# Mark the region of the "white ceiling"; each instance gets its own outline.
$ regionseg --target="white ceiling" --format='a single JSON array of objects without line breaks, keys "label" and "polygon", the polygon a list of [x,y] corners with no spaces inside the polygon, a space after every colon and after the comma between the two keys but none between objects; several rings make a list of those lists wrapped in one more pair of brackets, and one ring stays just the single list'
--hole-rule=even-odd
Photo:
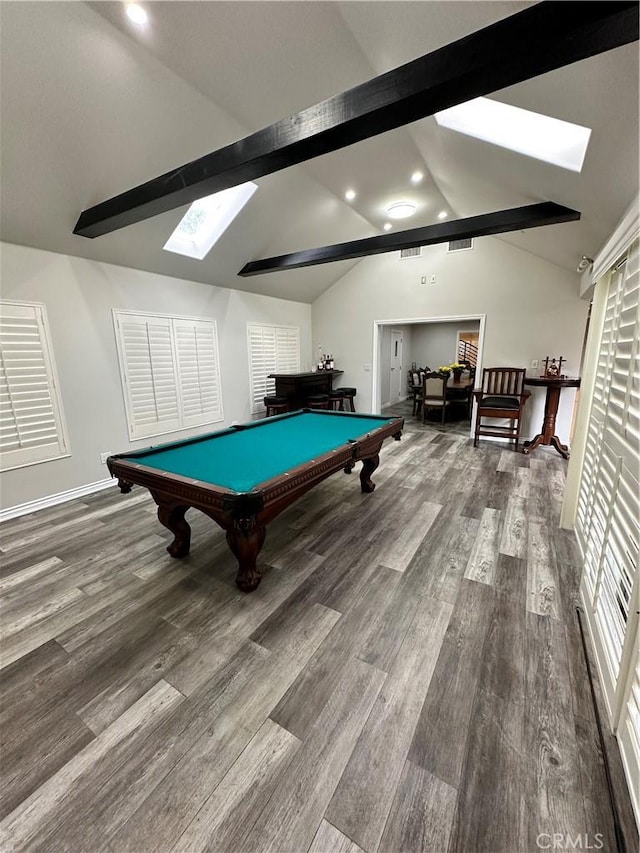
[{"label": "white ceiling", "polygon": [[[638,192],[638,47],[636,43],[495,93],[497,100],[591,127],[593,131],[582,174],[572,173],[440,128],[432,117],[257,181],[260,189],[203,262],[163,252],[162,246],[184,212],[183,208],[90,241],[71,233],[80,211],[322,100],[533,4],[520,2],[384,2],[170,2],[145,3],[151,19],[145,31],[128,22],[121,2],[1,3],[2,239],[13,242],[203,282],[311,302],[357,262],[349,261],[243,279],[235,274],[249,260],[383,233],[384,206],[402,197],[416,201],[418,214],[393,228],[399,230],[433,223],[444,208],[454,219],[549,199],[581,211],[583,220],[499,237],[573,271],[581,255],[594,256]],[[426,176],[417,189],[408,179],[417,168]],[[349,205],[342,196],[352,186],[359,196]]]}]

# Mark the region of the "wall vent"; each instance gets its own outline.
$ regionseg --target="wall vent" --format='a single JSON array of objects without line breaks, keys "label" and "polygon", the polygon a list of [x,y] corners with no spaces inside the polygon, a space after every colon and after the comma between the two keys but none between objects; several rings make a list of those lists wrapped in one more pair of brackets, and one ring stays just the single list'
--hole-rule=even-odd
[{"label": "wall vent", "polygon": [[473,249],[473,238],[468,238],[464,239],[454,240],[448,243],[448,252],[453,252],[465,250]]},{"label": "wall vent", "polygon": [[400,259],[404,259],[420,257],[422,252],[422,246],[410,248],[404,248],[400,250]]}]

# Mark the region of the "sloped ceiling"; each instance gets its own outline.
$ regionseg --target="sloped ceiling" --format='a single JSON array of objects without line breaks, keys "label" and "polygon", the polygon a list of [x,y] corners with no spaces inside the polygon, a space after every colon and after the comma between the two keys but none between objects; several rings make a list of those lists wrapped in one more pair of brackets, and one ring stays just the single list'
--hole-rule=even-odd
[{"label": "sloped ceiling", "polygon": [[[146,4],[150,22],[143,31],[127,21],[122,3],[3,3],[1,8],[2,236],[4,240],[198,281],[311,303],[357,262],[350,261],[244,279],[236,274],[248,260],[381,234],[386,204],[403,197],[416,201],[418,213],[398,228],[432,224],[444,208],[453,219],[550,199],[582,211],[582,221],[511,234],[500,238],[573,271],[582,253],[593,257],[638,192],[638,51],[635,43],[496,93],[495,99],[591,127],[593,132],[582,174],[575,174],[440,128],[432,117],[256,181],[260,189],[203,262],[163,252],[162,246],[185,211],[179,209],[91,241],[71,233],[80,211],[245,135],[533,4],[517,2],[235,2],[168,2]],[[409,176],[418,169],[426,176],[418,188],[410,185]],[[353,203],[343,200],[347,186],[359,193]]]}]

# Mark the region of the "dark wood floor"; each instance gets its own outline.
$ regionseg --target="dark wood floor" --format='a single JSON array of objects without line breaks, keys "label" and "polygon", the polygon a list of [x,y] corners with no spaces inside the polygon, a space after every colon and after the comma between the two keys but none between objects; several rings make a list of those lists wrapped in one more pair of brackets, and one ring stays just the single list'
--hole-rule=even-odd
[{"label": "dark wood floor", "polygon": [[290,853],[537,851],[541,833],[603,838],[604,851],[616,850],[602,760],[574,608],[579,561],[571,534],[557,528],[567,463],[542,448],[529,458],[485,441],[475,450],[463,432],[426,426],[409,418],[402,442],[386,444],[372,495],[361,495],[358,476],[336,475],[309,493],[269,527],[261,561],[265,576],[257,592],[245,596],[234,587],[235,564],[220,529],[192,510],[193,553],[180,562],[165,554],[168,535],[155,519],[155,506],[143,489],[123,497],[115,489],[4,524],[2,532],[3,668],[0,677],[3,708],[1,849],[75,853],[209,850]]}]

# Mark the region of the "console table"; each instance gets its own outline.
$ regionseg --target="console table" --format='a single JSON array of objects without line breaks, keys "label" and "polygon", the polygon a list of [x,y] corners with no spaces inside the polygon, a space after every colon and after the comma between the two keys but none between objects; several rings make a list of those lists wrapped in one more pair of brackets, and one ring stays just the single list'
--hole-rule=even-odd
[{"label": "console table", "polygon": [[523,453],[527,454],[540,445],[552,445],[563,458],[568,459],[570,454],[568,446],[561,443],[555,432],[556,419],[561,391],[565,387],[580,387],[581,378],[531,377],[525,377],[525,385],[546,388],[545,411],[542,432],[538,434],[530,441],[524,441]]},{"label": "console table", "polygon": [[275,395],[287,398],[291,409],[303,408],[309,395],[325,393],[329,394],[332,389],[333,378],[344,373],[340,370],[321,370],[323,371],[296,373],[270,374],[268,378],[275,378]]}]

